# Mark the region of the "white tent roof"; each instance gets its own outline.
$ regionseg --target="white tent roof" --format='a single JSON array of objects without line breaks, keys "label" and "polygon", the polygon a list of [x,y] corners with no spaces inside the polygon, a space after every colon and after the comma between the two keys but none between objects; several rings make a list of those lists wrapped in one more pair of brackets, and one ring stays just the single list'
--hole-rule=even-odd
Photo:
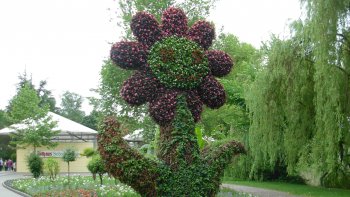
[{"label": "white tent roof", "polygon": [[143,137],[142,133],[143,129],[140,129],[136,130],[132,133],[124,136],[123,139],[127,141],[143,141]]},{"label": "white tent roof", "polygon": [[[80,135],[97,135],[97,131],[75,122],[59,115],[52,112],[48,112],[48,116],[51,116],[53,121],[56,121],[57,123],[55,130],[59,130],[62,132],[58,135],[62,135],[67,134],[76,136],[76,137]],[[24,128],[26,124],[22,124],[18,123],[20,124],[15,124],[8,127],[0,130],[0,135],[7,135],[16,131],[16,130],[12,128]]]}]

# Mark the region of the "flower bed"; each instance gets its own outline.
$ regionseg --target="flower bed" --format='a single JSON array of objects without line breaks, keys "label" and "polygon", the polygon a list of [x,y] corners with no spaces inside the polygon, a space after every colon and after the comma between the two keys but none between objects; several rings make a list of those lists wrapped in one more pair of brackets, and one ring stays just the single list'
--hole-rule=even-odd
[{"label": "flower bed", "polygon": [[103,181],[104,185],[100,185],[98,180],[94,181],[91,176],[71,176],[70,183],[68,186],[68,180],[66,176],[61,176],[53,181],[48,178],[50,177],[41,177],[37,179],[32,178],[15,180],[11,183],[13,188],[28,194],[35,197],[48,196],[55,196],[59,197],[64,196],[95,197],[100,196],[106,197],[110,196],[131,197],[136,197],[140,196],[130,187],[115,181],[115,180],[104,175]]},{"label": "flower bed", "polygon": [[[98,196],[105,197],[141,197],[132,188],[117,181],[113,178],[109,178],[108,176],[103,176],[103,185],[101,186],[98,180],[94,181],[91,176],[82,176],[76,175],[71,177],[69,187],[68,184],[68,180],[66,176],[61,176],[53,181],[49,179],[49,177],[44,176],[37,179],[32,178],[24,179],[20,179],[12,181],[12,187],[17,190],[21,191],[35,197],[100,197]],[[238,192],[225,188],[221,188],[220,192],[217,195],[217,197],[230,197],[234,196],[241,197],[254,197],[254,195]]]}]

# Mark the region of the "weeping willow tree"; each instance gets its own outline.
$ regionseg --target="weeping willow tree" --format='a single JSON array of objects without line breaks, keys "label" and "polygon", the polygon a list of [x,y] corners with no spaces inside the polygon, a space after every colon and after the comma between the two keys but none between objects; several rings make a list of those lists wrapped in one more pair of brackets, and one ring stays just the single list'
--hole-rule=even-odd
[{"label": "weeping willow tree", "polygon": [[334,186],[340,184],[342,177],[346,177],[350,166],[349,159],[350,135],[349,131],[350,103],[349,83],[350,73],[350,68],[349,59],[350,55],[349,28],[350,0],[302,0],[306,5],[308,12],[308,18],[310,21],[310,26],[309,33],[314,44],[315,62],[315,74],[314,76],[315,84],[314,88],[315,92],[315,121],[316,125],[315,132],[315,136],[311,148],[310,160],[313,165],[322,176],[321,179],[325,185]]},{"label": "weeping willow tree", "polygon": [[306,149],[311,138],[314,126],[313,85],[314,87],[313,76],[314,72],[311,49],[308,38],[301,35],[300,30],[304,27],[300,21],[293,24],[294,34],[292,39],[284,41],[274,37],[269,44],[265,46],[264,50],[267,61],[262,70],[253,84],[247,96],[247,102],[251,115],[251,126],[249,132],[249,142],[250,152],[253,159],[251,170],[250,177],[254,179],[262,179],[277,178],[285,175],[287,171],[291,175],[295,175],[299,156]]},{"label": "weeping willow tree", "polygon": [[252,86],[247,97],[247,102],[251,117],[251,125],[249,133],[249,141],[250,153],[253,159],[250,176],[256,179],[260,179],[267,175],[279,177],[283,174],[301,176],[311,183],[332,187],[350,187],[349,173],[350,169],[350,132],[349,128],[350,114],[350,47],[349,20],[350,0],[341,1],[325,0],[304,0],[308,13],[308,18],[303,22],[295,22],[292,26],[292,35],[290,40],[282,40],[275,38],[265,47],[266,57],[266,63]]}]

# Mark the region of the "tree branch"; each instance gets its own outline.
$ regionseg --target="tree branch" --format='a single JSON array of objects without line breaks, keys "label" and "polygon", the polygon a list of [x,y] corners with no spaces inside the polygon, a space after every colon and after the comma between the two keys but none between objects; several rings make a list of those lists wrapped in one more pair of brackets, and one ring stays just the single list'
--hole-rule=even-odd
[{"label": "tree branch", "polygon": [[158,177],[157,168],[158,164],[154,161],[146,158],[142,155],[136,150],[129,146],[128,144],[122,137],[120,129],[120,123],[115,120],[117,119],[110,117],[104,120],[103,130],[98,137],[99,151],[102,157],[106,162],[105,164],[108,172],[110,172],[114,177],[119,179],[122,182],[131,186],[135,190],[144,196],[156,196],[156,181]]},{"label": "tree branch", "polygon": [[350,42],[348,38],[348,37],[343,34],[336,34],[337,36],[342,37],[345,42],[350,46]]},{"label": "tree branch", "polygon": [[341,71],[349,78],[350,78],[350,73],[349,73],[343,68],[339,66],[334,66],[337,68]]}]

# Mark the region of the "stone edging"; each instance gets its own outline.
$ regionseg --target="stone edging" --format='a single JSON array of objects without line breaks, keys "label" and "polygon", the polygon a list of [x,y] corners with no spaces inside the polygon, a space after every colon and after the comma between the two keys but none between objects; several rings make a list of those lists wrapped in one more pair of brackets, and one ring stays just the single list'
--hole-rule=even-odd
[{"label": "stone edging", "polygon": [[2,185],[7,189],[12,191],[13,192],[14,192],[24,197],[31,197],[31,196],[27,194],[15,189],[11,187],[12,185],[12,181],[14,180],[8,180],[4,181]]}]

